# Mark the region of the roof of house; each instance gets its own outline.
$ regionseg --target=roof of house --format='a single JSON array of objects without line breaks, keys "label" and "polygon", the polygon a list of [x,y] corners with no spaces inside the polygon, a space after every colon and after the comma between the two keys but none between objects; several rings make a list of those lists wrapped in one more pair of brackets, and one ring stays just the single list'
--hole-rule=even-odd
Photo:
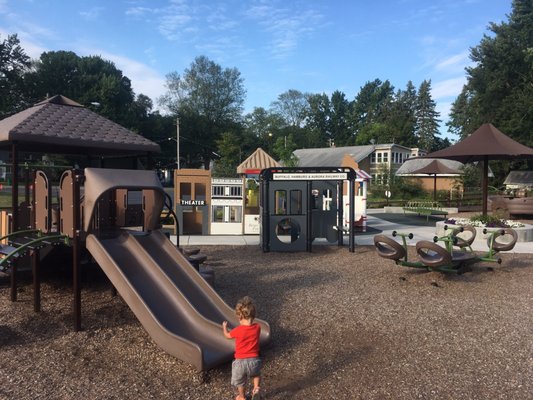
[{"label": "roof of house", "polygon": [[0,147],[7,148],[16,142],[22,150],[41,152],[66,153],[81,153],[94,155],[109,154],[142,153],[161,152],[158,144],[110,120],[95,113],[76,102],[61,95],[57,95],[0,121]]},{"label": "roof of house", "polygon": [[533,186],[533,171],[526,171],[523,170],[519,171],[511,171],[506,178],[504,182],[505,185],[514,185],[529,186]]},{"label": "roof of house", "polygon": [[293,153],[298,159],[298,167],[321,167],[325,166],[332,167],[341,166],[344,156],[348,155],[358,163],[369,156],[374,150],[376,146],[374,145],[366,145],[362,146],[332,147],[322,148],[300,149],[294,151]]},{"label": "roof of house", "polygon": [[263,150],[261,148],[257,148],[252,154],[237,167],[237,174],[245,174],[246,172],[251,170],[256,171],[272,167],[280,167],[281,165]]}]

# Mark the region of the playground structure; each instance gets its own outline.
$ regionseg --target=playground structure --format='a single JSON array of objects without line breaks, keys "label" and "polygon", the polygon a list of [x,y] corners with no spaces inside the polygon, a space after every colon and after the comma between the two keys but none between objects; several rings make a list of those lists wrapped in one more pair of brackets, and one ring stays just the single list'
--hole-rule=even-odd
[{"label": "playground structure", "polygon": [[[268,168],[263,170],[260,175],[261,217],[261,230],[260,235],[261,245],[264,252],[275,251],[312,251],[312,241],[317,238],[325,238],[331,243],[337,241],[339,246],[343,246],[343,234],[347,233],[349,237],[349,250],[354,253],[355,205],[355,186],[357,178],[355,170],[349,167],[297,168]],[[348,188],[346,196],[344,186],[347,182]],[[347,209],[345,214],[345,204]]]},{"label": "playground structure", "polygon": [[[34,176],[30,223],[32,228],[13,232],[3,237],[5,244],[0,245],[0,267],[11,273],[11,300],[16,301],[17,262],[25,255],[31,256],[34,293],[34,310],[40,311],[39,258],[53,246],[66,245],[72,248],[73,285],[74,289],[74,329],[81,330],[81,251],[86,249],[103,270],[115,288],[134,313],[147,332],[163,350],[203,371],[232,360],[234,343],[225,339],[221,333],[220,323],[226,319],[233,327],[239,324],[234,312],[205,280],[187,258],[160,229],[160,218],[163,208],[171,203],[154,171],[87,168],[83,172],[75,170],[64,171],[59,183],[59,202],[53,205],[51,188],[43,171],[37,171]],[[257,320],[261,327],[261,342],[265,345],[270,339],[270,327],[265,321]]]},{"label": "playground structure", "polygon": [[[402,240],[402,244],[390,237],[380,234],[374,236],[374,244],[377,252],[381,257],[393,260],[397,265],[401,266],[425,269],[429,271],[452,272],[461,274],[469,270],[471,265],[480,261],[502,263],[501,257],[497,257],[499,252],[513,250],[517,240],[517,234],[512,228],[506,228],[489,231],[485,229],[483,233],[488,235],[487,240],[488,251],[482,255],[474,252],[471,246],[476,236],[476,229],[471,226],[450,226],[446,225],[444,229],[450,232],[442,237],[435,236],[432,241],[423,240],[416,242],[416,252],[420,261],[412,261],[408,260],[407,239],[413,239],[413,233],[400,233],[393,230],[392,237],[400,236]],[[438,244],[438,242],[442,242],[444,247]]]}]

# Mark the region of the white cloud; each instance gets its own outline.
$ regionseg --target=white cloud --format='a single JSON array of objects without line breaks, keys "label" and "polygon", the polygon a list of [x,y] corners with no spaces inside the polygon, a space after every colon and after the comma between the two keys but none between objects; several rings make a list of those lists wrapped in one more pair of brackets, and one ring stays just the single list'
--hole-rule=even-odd
[{"label": "white cloud", "polygon": [[283,58],[292,53],[303,39],[309,36],[320,27],[323,17],[320,13],[312,9],[305,10],[301,10],[286,8],[277,8],[273,6],[263,4],[263,5],[248,8],[245,12],[245,16],[254,21],[263,27],[264,31],[271,35],[270,45],[268,46],[273,56],[277,58]]},{"label": "white cloud", "polygon": [[470,62],[469,55],[469,51],[463,51],[463,52],[456,54],[440,60],[435,66],[436,71],[451,72],[464,71],[464,69]]},{"label": "white cloud", "polygon": [[466,82],[466,76],[462,76],[435,82],[437,83],[432,83],[432,96],[435,100],[448,98],[453,97],[457,97],[461,92],[463,87]]},{"label": "white cloud", "polygon": [[81,17],[87,20],[92,21],[97,20],[104,9],[103,7],[94,7],[90,9],[85,11],[80,11],[79,14]]}]

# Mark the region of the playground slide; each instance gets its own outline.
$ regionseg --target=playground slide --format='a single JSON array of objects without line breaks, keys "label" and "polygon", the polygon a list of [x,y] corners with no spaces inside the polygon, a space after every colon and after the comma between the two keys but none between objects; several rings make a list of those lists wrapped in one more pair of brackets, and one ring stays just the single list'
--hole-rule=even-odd
[{"label": "playground slide", "polygon": [[[220,323],[226,319],[231,327],[239,324],[234,312],[207,283],[165,235],[158,231],[146,232],[124,231],[114,238],[99,238],[91,234],[86,238],[86,247],[98,263],[154,341],[166,352],[193,365],[200,371],[206,370],[231,360],[234,352],[234,343],[223,336]],[[261,343],[266,344],[270,339],[270,327],[265,321],[257,320],[261,325]]]}]

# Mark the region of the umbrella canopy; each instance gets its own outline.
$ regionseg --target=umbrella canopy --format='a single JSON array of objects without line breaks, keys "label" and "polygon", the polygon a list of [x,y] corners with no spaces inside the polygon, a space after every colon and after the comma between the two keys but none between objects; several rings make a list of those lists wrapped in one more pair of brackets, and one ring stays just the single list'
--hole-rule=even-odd
[{"label": "umbrella canopy", "polygon": [[442,161],[438,159],[434,159],[424,166],[415,170],[410,173],[413,174],[426,174],[434,176],[434,184],[433,199],[436,200],[437,188],[437,175],[442,174],[458,174],[457,169],[453,169],[447,165]]},{"label": "umbrella canopy", "polygon": [[445,163],[438,159],[434,159],[426,165],[409,173],[414,174],[428,174],[432,175],[443,174],[457,174],[460,172],[456,169],[453,169],[446,165]]},{"label": "umbrella canopy", "polygon": [[447,148],[428,154],[423,158],[441,158],[450,159],[466,163],[470,163],[476,161],[483,161],[483,175],[482,179],[483,195],[483,215],[487,215],[488,181],[488,160],[519,159],[533,158],[533,149],[517,142],[507,136],[491,124],[487,123],[482,125],[473,133],[459,142]]}]

